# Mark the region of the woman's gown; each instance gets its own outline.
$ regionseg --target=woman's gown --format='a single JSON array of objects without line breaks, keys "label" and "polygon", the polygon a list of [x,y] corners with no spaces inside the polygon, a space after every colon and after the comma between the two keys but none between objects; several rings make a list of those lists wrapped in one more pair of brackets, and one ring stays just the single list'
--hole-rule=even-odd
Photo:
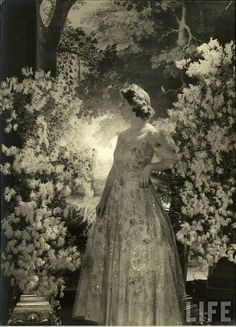
[{"label": "woman's gown", "polygon": [[130,143],[119,137],[114,154],[114,161],[118,169],[118,173],[107,200],[104,215],[95,219],[89,231],[87,243],[81,265],[81,269],[73,311],[73,318],[96,321],[100,325],[181,325],[185,324],[184,314],[186,297],[184,281],[178,255],[174,232],[168,215],[163,208],[159,196],[155,191],[152,184],[147,188],[141,188],[138,183],[140,174],[147,163],[151,161],[155,151],[146,138]]}]

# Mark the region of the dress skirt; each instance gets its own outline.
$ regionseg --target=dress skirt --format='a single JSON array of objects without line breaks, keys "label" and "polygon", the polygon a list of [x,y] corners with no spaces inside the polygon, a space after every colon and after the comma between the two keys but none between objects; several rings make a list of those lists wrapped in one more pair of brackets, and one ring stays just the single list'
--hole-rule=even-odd
[{"label": "dress skirt", "polygon": [[174,232],[167,212],[163,209],[159,195],[155,191],[152,183],[147,189],[138,187],[138,179],[135,175],[123,173],[119,175],[115,181],[108,198],[105,211],[102,217],[96,217],[89,231],[87,243],[84,255],[82,259],[81,268],[73,311],[73,318],[89,320],[104,325],[185,325],[185,304],[186,298],[185,285],[180,264]]}]

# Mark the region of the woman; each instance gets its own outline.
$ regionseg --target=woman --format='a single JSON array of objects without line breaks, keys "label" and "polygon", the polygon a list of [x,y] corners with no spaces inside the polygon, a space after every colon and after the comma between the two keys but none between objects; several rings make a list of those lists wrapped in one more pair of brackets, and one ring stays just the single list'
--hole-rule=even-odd
[{"label": "woman", "polygon": [[[139,86],[133,84],[128,87],[121,89],[121,96],[128,102],[121,108],[123,117],[130,122],[131,127],[127,129],[119,135],[114,155],[114,161],[108,176],[102,197],[97,207],[97,218],[89,231],[87,244],[83,259],[73,312],[73,318],[96,321],[99,325],[185,325],[184,317],[185,301],[185,288],[173,230],[169,217],[163,208],[159,197],[150,181],[150,175],[153,170],[163,170],[171,168],[176,160],[175,149],[166,141],[165,137],[148,122],[154,111],[151,107],[149,95]],[[163,159],[159,162],[151,163],[154,153],[158,154]]]}]

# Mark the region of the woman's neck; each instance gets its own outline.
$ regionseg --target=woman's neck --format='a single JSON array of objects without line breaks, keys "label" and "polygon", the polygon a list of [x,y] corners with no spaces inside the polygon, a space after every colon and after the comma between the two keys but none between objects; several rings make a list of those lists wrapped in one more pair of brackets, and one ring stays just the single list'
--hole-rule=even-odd
[{"label": "woman's neck", "polygon": [[140,118],[138,118],[136,119],[131,121],[130,126],[131,129],[134,130],[138,130],[142,128],[146,125],[146,121]]}]

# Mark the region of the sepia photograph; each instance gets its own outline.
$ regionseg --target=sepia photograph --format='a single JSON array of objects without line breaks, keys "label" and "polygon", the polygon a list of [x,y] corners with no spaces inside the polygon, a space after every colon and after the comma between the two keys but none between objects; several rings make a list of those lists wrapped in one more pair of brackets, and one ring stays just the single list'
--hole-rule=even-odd
[{"label": "sepia photograph", "polygon": [[85,326],[90,325],[109,326],[235,326],[236,289],[236,175],[235,44],[235,0],[0,0],[0,113],[1,237],[0,302],[0,326]]}]

